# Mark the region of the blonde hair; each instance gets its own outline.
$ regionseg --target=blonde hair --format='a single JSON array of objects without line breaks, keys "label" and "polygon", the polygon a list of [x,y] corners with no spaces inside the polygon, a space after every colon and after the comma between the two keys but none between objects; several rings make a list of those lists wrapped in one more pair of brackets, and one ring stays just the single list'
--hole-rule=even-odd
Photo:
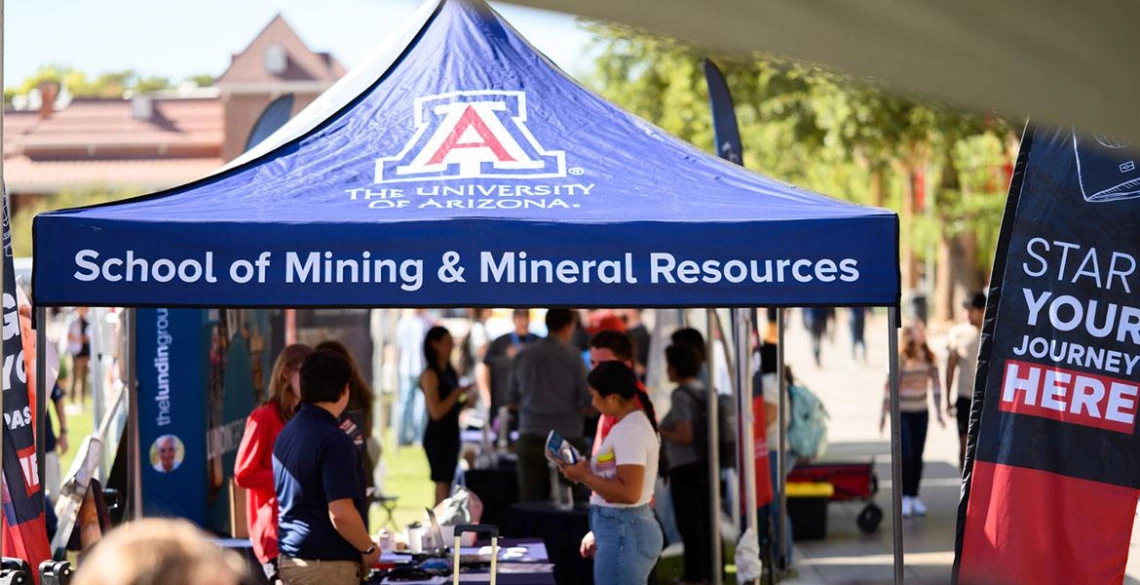
[{"label": "blonde hair", "polygon": [[[268,402],[275,404],[282,421],[287,422],[292,418],[294,411],[285,408],[286,396],[289,392],[291,382],[286,374],[289,369],[299,369],[304,359],[314,351],[310,346],[298,343],[287,346],[279,353],[272,370],[269,385],[269,397]],[[300,389],[296,388],[297,396],[300,396]]]},{"label": "blonde hair", "polygon": [[140,520],[116,529],[96,545],[81,565],[73,581],[74,585],[240,585],[246,575],[244,563],[234,552],[224,550],[210,540],[205,533],[187,521],[179,519],[155,519]]}]

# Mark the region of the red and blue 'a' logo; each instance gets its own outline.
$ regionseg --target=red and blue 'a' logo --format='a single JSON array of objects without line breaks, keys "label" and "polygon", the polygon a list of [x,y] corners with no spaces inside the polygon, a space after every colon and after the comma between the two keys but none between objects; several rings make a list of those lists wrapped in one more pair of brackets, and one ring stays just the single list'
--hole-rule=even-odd
[{"label": "red and blue 'a' logo", "polygon": [[469,178],[553,178],[566,176],[565,152],[543,149],[527,127],[526,95],[520,91],[502,91],[486,90],[456,92],[418,98],[415,103],[415,133],[401,153],[395,156],[376,160],[375,183]]}]

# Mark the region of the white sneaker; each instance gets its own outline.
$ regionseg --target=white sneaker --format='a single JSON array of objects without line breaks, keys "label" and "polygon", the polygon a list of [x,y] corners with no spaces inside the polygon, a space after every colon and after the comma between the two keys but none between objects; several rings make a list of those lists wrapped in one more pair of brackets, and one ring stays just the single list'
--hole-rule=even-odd
[{"label": "white sneaker", "polygon": [[902,516],[905,518],[911,518],[914,514],[914,505],[911,497],[905,495],[902,499]]},{"label": "white sneaker", "polygon": [[926,515],[928,510],[921,500],[917,497],[912,498],[913,513],[917,516],[921,517]]}]

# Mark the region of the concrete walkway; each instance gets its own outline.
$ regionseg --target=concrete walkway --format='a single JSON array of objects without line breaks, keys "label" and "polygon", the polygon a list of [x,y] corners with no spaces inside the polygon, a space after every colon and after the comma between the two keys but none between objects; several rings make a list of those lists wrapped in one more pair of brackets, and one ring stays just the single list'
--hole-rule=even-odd
[{"label": "concrete walkway", "polygon": [[[851,357],[846,311],[839,309],[834,341],[825,341],[821,368],[815,365],[810,352],[810,340],[798,311],[790,315],[786,337],[788,361],[795,375],[822,399],[831,415],[828,458],[875,455],[880,490],[875,499],[886,515],[877,533],[864,536],[854,522],[863,505],[857,502],[829,505],[827,540],[795,543],[794,577],[783,582],[807,585],[876,585],[893,583],[893,573],[889,431],[881,434],[878,430],[888,363],[885,310],[868,319],[866,333],[868,353],[867,363],[856,363]],[[949,584],[953,555],[956,516],[960,487],[956,423],[946,417],[946,428],[939,426],[932,412],[925,453],[925,468],[920,494],[930,513],[924,518],[904,519],[905,582],[928,585]],[[1130,557],[1126,583],[1140,585],[1140,553]],[[944,377],[945,354],[942,339],[932,335],[930,346],[936,354]],[[1140,548],[1137,529],[1133,531],[1133,550]]]}]

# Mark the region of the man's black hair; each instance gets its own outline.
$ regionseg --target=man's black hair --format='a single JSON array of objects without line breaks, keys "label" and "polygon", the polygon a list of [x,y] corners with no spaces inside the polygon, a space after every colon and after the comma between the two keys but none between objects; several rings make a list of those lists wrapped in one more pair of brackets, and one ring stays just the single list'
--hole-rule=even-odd
[{"label": "man's black hair", "polygon": [[314,352],[305,358],[300,369],[300,394],[302,403],[338,402],[346,390],[352,373],[352,367],[344,357],[330,350],[320,350]]},{"label": "man's black hair", "polygon": [[567,309],[549,309],[545,316],[545,324],[550,334],[563,330],[567,327],[575,324],[577,319],[577,315],[573,310]]},{"label": "man's black hair", "polygon": [[614,330],[602,330],[595,334],[590,340],[589,344],[591,348],[605,349],[609,349],[619,361],[628,361],[632,362],[636,353],[636,349],[633,340],[625,333]]},{"label": "man's black hair", "polygon": [[676,343],[667,347],[665,351],[667,366],[672,367],[679,378],[694,378],[699,375],[701,367],[701,361],[695,350],[689,345]]},{"label": "man's black hair", "polygon": [[691,328],[682,328],[674,332],[671,336],[671,340],[673,344],[687,345],[696,351],[699,358],[702,363],[707,360],[706,351],[706,345],[704,337],[697,329]]}]

